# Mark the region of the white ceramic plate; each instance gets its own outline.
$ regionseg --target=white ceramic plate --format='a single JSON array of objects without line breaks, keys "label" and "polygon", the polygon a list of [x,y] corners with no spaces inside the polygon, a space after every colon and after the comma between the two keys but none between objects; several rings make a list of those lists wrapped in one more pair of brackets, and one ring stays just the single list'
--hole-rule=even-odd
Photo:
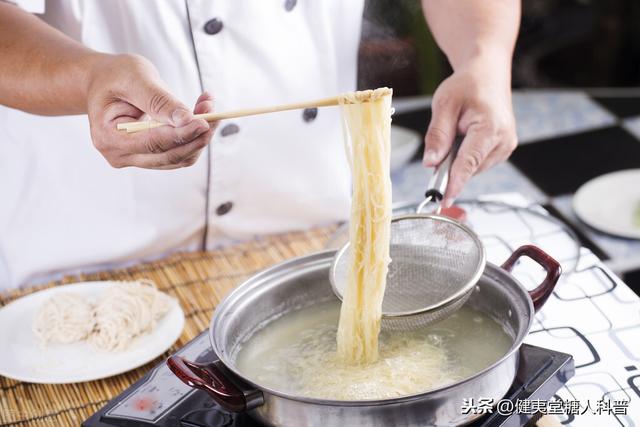
[{"label": "white ceramic plate", "polygon": [[573,208],[578,217],[584,222],[594,228],[610,234],[629,238],[640,239],[640,225],[636,224],[634,218],[637,214],[636,210],[640,208],[640,169],[631,169],[611,173],[595,178],[583,185],[576,193],[573,199]]},{"label": "white ceramic plate", "polygon": [[89,381],[108,377],[128,371],[147,363],[163,353],[178,339],[182,332],[184,324],[184,314],[178,303],[174,300],[171,309],[158,323],[153,331],[135,338],[126,350],[118,352],[102,352],[94,349],[88,344],[83,342],[64,345],[42,345],[31,331],[33,317],[40,306],[51,296],[60,292],[74,293],[94,299],[104,292],[114,282],[86,282],[51,288],[25,296],[0,309],[0,375],[21,381],[36,383],[59,384]]},{"label": "white ceramic plate", "polygon": [[422,143],[422,138],[419,133],[413,130],[402,127],[392,125],[390,133],[391,145],[391,170],[394,171],[411,160]]}]

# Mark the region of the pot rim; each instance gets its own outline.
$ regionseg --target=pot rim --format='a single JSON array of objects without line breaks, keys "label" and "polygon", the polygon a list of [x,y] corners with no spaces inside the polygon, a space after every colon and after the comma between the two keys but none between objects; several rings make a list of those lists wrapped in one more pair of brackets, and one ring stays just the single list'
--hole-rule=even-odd
[{"label": "pot rim", "polygon": [[535,313],[532,301],[526,289],[511,273],[492,263],[487,261],[482,275],[501,275],[510,279],[522,294],[528,308],[529,322],[524,329],[525,333],[518,334],[514,337],[514,341],[508,351],[494,362],[485,368],[461,380],[414,394],[385,399],[347,400],[326,399],[295,395],[260,385],[243,375],[234,364],[229,362],[227,352],[221,352],[213,332],[219,323],[225,305],[234,296],[245,291],[244,287],[256,282],[260,283],[267,278],[272,278],[275,273],[285,273],[283,269],[291,264],[299,263],[307,259],[310,265],[330,263],[337,250],[324,250],[286,260],[272,266],[249,278],[240,284],[222,300],[217,307],[211,320],[209,330],[209,338],[213,351],[228,371],[256,389],[285,399],[312,404],[330,406],[347,406],[351,407],[364,406],[379,406],[397,404],[421,399],[427,395],[452,389],[468,383],[484,375],[509,359],[519,350],[533,323]]}]

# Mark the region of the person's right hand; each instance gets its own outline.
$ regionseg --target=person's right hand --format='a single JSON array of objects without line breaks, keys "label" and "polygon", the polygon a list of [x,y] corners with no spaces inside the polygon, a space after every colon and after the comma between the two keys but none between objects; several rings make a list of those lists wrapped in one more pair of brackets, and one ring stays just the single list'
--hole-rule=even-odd
[{"label": "person's right hand", "polygon": [[[93,69],[87,91],[87,107],[93,144],[113,167],[118,168],[132,166],[154,169],[172,169],[190,166],[195,163],[204,147],[210,142],[216,123],[210,125],[203,119],[196,119],[193,114],[207,113],[213,111],[213,102],[211,96],[205,92],[198,98],[193,113],[183,104],[167,91],[155,67],[147,60],[142,57],[133,55],[101,55]],[[132,134],[128,134],[116,129],[118,123],[141,120],[145,115],[169,125]]]}]

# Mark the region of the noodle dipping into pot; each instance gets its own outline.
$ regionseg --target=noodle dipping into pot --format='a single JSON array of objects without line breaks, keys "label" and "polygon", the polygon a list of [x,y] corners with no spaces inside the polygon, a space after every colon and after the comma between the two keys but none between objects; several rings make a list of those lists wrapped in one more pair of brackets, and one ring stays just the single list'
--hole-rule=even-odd
[{"label": "noodle dipping into pot", "polygon": [[353,190],[350,229],[351,262],[342,303],[331,301],[293,310],[272,321],[245,340],[236,351],[234,359],[241,372],[256,383],[292,394],[325,399],[348,400],[384,399],[420,393],[460,380],[488,366],[507,352],[513,340],[497,323],[481,313],[465,307],[450,317],[436,324],[405,331],[380,331],[383,299],[389,260],[391,209],[390,150],[391,89],[385,88],[345,95],[342,101],[348,156],[352,171]]}]

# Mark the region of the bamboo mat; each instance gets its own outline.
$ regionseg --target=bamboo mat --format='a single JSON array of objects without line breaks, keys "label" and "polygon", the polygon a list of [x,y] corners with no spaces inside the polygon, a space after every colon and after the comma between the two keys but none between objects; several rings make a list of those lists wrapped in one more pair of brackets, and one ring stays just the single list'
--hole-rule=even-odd
[{"label": "bamboo mat", "polygon": [[237,245],[218,251],[177,254],[162,260],[125,269],[72,277],[33,288],[21,289],[0,295],[0,306],[29,293],[52,286],[80,281],[152,279],[160,289],[178,299],[185,314],[185,327],[179,340],[170,350],[152,362],[130,372],[103,380],[69,385],[44,385],[19,382],[0,376],[0,426],[79,426],[84,420],[142,376],[153,366],[175,351],[208,327],[214,308],[231,289],[248,277],[269,266],[286,259],[322,250],[329,236],[335,231],[335,227],[327,228],[267,237],[263,239]]}]

